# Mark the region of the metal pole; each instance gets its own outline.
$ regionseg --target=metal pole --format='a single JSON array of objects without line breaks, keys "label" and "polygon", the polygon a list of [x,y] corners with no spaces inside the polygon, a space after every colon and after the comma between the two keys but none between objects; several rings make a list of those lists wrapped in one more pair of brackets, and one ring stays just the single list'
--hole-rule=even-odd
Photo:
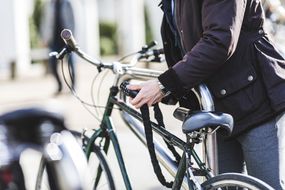
[{"label": "metal pole", "polygon": [[[216,134],[214,131],[212,134],[210,130],[210,134],[207,135],[206,143],[206,147],[203,147],[204,151],[203,149],[204,154],[203,156],[206,163],[208,167],[212,169],[212,173],[215,175],[219,174],[218,173],[218,162],[217,143]],[[211,94],[206,85],[202,84],[203,85],[199,85],[198,89],[194,92],[196,92],[196,94],[200,100],[201,109],[205,111],[213,111],[215,110],[213,100]],[[206,151],[207,149],[207,153]]]}]

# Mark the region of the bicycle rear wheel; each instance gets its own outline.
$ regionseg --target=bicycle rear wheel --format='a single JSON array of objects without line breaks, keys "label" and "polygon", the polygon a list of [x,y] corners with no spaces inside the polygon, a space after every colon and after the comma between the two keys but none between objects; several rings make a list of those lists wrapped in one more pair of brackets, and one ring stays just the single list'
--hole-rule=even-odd
[{"label": "bicycle rear wheel", "polygon": [[215,189],[224,190],[230,190],[232,189],[237,190],[241,190],[245,189],[250,190],[272,190],[274,189],[264,182],[256,178],[249,176],[237,173],[226,173],[213,177],[206,181],[202,184],[203,189],[208,190],[217,190]]}]

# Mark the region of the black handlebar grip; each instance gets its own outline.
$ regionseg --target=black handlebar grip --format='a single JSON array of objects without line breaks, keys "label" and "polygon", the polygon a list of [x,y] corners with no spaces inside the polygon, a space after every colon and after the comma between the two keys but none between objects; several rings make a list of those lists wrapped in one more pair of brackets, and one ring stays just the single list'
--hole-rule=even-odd
[{"label": "black handlebar grip", "polygon": [[127,88],[127,85],[129,85],[129,82],[127,81],[123,81],[120,86],[120,87],[124,94],[131,97],[131,98],[135,98],[139,91],[135,90],[131,90]]},{"label": "black handlebar grip", "polygon": [[164,54],[164,49],[154,49],[153,52],[154,55],[159,55]]},{"label": "black handlebar grip", "polygon": [[77,44],[75,40],[71,31],[72,30],[67,29],[63,29],[61,33],[61,38],[63,39],[66,44],[67,45],[73,50],[77,49]]}]

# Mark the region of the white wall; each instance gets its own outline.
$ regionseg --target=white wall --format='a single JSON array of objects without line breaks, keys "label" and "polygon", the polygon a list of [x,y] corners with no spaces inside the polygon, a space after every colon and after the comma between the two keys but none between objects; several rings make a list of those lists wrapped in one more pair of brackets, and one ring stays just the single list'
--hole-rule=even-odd
[{"label": "white wall", "polygon": [[[158,0],[83,0],[74,0],[75,4],[75,8],[77,31],[76,37],[82,48],[92,55],[97,56],[99,55],[99,28],[98,24],[99,20],[99,12],[101,19],[117,22],[118,27],[120,54],[126,54],[138,50],[141,46],[145,44],[145,40],[144,7],[144,3],[147,3],[147,8],[150,14],[150,19],[152,27],[154,30],[155,39],[160,39],[159,29],[161,20],[161,12],[157,6]],[[0,73],[5,68],[9,68],[9,64],[13,61],[16,61],[18,67],[17,72],[18,74],[24,73],[30,68],[30,46],[29,29],[28,16],[31,14],[33,5],[33,0],[0,0],[0,23],[1,27],[0,36]]]},{"label": "white wall", "polygon": [[30,60],[29,56],[30,52],[30,46],[28,22],[28,8],[29,4],[25,1],[21,0],[1,0],[0,3],[1,4],[0,9],[0,26],[1,24],[0,43],[1,41],[0,50],[1,54],[0,59],[0,68],[1,70],[9,68],[11,62],[15,61],[17,65],[17,71],[16,69],[17,74],[25,73],[28,69],[30,64]]},{"label": "white wall", "polygon": [[159,6],[158,5],[160,1],[158,0],[145,0],[146,8],[149,16],[149,20],[153,36],[154,40],[158,42],[158,46],[161,47],[162,47],[162,41],[160,33],[160,28],[162,20],[163,13]]},{"label": "white wall", "polygon": [[[3,69],[9,67],[8,63],[10,63],[14,58],[16,54],[15,51],[15,39],[14,37],[15,33],[14,16],[11,16],[13,15],[14,11],[14,1],[11,0],[7,1],[3,0],[1,1],[0,12],[0,23],[1,27],[0,40],[1,43],[0,48],[0,69]],[[10,16],[6,16],[8,15],[12,15]]]},{"label": "white wall", "polygon": [[98,11],[99,15],[99,19],[105,21],[114,22],[116,17],[116,16],[115,12],[116,13],[115,9],[116,11],[116,5],[115,7],[116,3],[115,4],[116,0],[97,0],[98,4],[98,6],[100,9]]},{"label": "white wall", "polygon": [[145,44],[145,34],[144,11],[144,4],[143,0],[117,0],[116,3],[116,10],[118,30],[119,53],[124,55],[127,54],[137,51]]},{"label": "white wall", "polygon": [[26,1],[20,0],[12,0],[16,3],[14,4],[15,16],[14,18],[15,30],[16,59],[17,69],[17,74],[20,75],[25,74],[29,69],[31,61],[30,56],[30,46],[29,25],[29,13],[28,15],[29,5]]}]

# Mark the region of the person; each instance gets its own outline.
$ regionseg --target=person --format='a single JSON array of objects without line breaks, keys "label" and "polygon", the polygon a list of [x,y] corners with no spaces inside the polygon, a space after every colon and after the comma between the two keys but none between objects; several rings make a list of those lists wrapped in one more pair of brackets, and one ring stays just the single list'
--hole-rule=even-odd
[{"label": "person", "polygon": [[185,106],[187,95],[192,88],[202,83],[207,85],[214,98],[215,110],[231,114],[235,123],[231,138],[227,138],[217,133],[219,173],[230,172],[242,172],[245,161],[248,174],[261,179],[276,189],[285,189],[285,168],[284,164],[285,148],[285,117],[284,113],[285,107],[285,61],[271,42],[263,28],[264,14],[261,1],[255,0],[162,0],[161,7],[164,13],[161,28],[161,32],[166,59],[169,69],[164,72],[156,79],[127,86],[132,90],[140,90],[135,98],[130,101],[137,109],[145,104],[149,105],[165,100],[165,92],[171,92],[172,97],[183,102],[182,106]]},{"label": "person", "polygon": [[[44,10],[42,18],[42,24],[40,29],[42,38],[44,42],[49,48],[51,52],[55,51],[57,52],[61,51],[65,44],[60,35],[62,30],[66,28],[71,30],[74,34],[75,26],[74,16],[73,12],[71,0],[47,0],[44,6]],[[61,93],[62,89],[62,82],[58,70],[57,60],[54,56],[49,58],[49,64],[53,75],[56,80],[57,84],[57,90],[55,94]],[[75,86],[76,73],[75,70],[74,60],[72,55],[69,55],[68,60],[71,73],[71,86],[74,90]]]}]

